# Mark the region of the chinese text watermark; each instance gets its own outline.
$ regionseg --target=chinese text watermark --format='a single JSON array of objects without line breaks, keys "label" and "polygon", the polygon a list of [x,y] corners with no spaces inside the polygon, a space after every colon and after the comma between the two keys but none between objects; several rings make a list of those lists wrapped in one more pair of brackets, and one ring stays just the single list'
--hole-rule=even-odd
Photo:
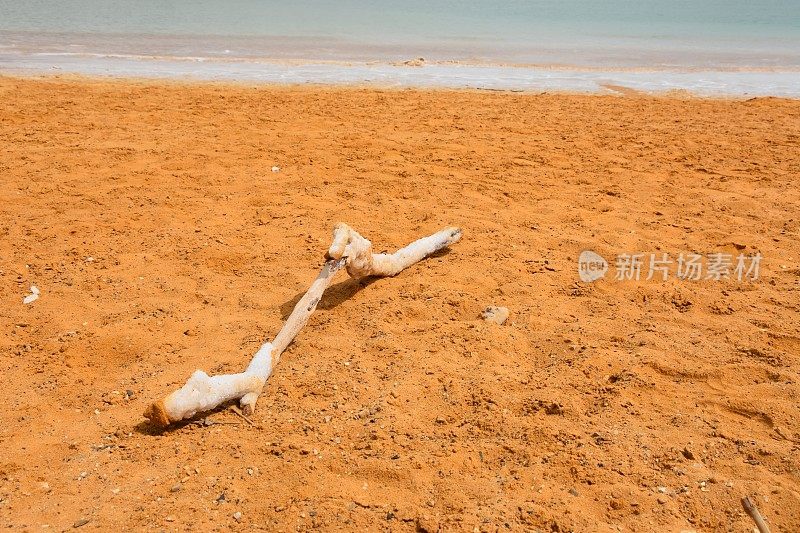
[{"label": "chinese text watermark", "polygon": [[[678,279],[691,281],[708,280],[715,281],[733,279],[740,281],[754,281],[758,279],[762,255],[758,253],[753,255],[721,253],[712,253],[705,256],[693,253],[681,253],[674,257],[667,253],[623,253],[616,256],[614,263],[614,279],[618,281],[638,280],[647,280],[666,281],[673,273]],[[578,273],[581,281],[590,282],[603,278],[609,270],[609,264],[601,255],[587,249],[580,254],[578,262]]]}]

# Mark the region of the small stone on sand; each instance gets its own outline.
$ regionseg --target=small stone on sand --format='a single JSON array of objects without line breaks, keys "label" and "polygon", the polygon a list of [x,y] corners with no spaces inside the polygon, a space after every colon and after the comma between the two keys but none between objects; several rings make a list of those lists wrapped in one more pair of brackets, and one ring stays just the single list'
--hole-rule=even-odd
[{"label": "small stone on sand", "polygon": [[505,323],[509,316],[509,312],[508,308],[504,307],[488,306],[481,314],[481,318],[488,322],[492,322],[501,325]]},{"label": "small stone on sand", "polygon": [[29,304],[35,301],[39,298],[40,291],[39,290],[36,286],[31,286],[30,288],[31,294],[24,297],[23,302],[25,304]]}]

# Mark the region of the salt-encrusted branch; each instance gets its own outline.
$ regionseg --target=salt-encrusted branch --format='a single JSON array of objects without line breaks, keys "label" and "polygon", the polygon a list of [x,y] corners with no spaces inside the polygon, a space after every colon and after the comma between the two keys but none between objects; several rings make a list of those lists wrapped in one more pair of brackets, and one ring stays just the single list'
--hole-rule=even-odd
[{"label": "salt-encrusted branch", "polygon": [[261,391],[283,352],[307,322],[336,273],[345,265],[351,277],[358,278],[369,276],[392,276],[429,255],[459,240],[461,229],[451,227],[416,241],[392,254],[373,254],[370,242],[344,223],[339,223],[334,228],[333,241],[326,255],[328,259],[318,277],[297,304],[281,330],[271,343],[267,342],[256,353],[245,371],[237,374],[210,376],[200,370],[195,371],[183,387],[151,405],[144,414],[154,425],[165,427],[174,422],[189,418],[200,412],[210,410],[226,402],[237,399],[246,413],[252,413]]},{"label": "salt-encrusted branch", "polygon": [[344,223],[338,223],[334,229],[333,235],[334,239],[326,255],[331,258],[347,257],[347,272],[351,277],[358,278],[369,276],[393,276],[431,254],[457,241],[461,235],[461,229],[453,227],[448,227],[430,236],[418,240],[392,254],[373,254],[370,242]]}]

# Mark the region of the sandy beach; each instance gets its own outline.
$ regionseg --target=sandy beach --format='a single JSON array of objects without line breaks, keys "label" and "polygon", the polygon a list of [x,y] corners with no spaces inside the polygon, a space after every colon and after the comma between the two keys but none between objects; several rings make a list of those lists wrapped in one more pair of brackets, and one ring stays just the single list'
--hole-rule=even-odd
[{"label": "sandy beach", "polygon": [[[541,94],[479,91],[274,86],[2,76],[0,80],[0,400],[0,522],[16,530],[260,530],[555,531],[753,531],[739,500],[750,495],[775,531],[800,531],[800,187],[800,101],[776,98],[702,99],[683,96]],[[238,372],[263,342],[274,335],[318,271],[335,222],[344,220],[370,238],[378,250],[392,250],[449,224],[464,228],[462,242],[392,278],[361,284],[341,275],[272,375],[250,425],[227,407],[162,433],[144,423],[145,406],[182,384],[193,371]],[[761,255],[759,279],[657,279],[579,281],[578,256],[589,249],[610,260],[622,253]],[[508,306],[511,318],[502,326],[480,320],[488,305]],[[37,301],[23,304],[33,285],[41,292]]]}]

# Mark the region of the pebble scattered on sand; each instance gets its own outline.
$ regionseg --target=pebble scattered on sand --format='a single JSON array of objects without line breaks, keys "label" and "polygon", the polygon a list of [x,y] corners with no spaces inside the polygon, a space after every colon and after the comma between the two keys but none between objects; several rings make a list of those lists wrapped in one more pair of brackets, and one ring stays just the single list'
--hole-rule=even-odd
[{"label": "pebble scattered on sand", "polygon": [[499,325],[503,325],[509,317],[509,312],[508,308],[504,307],[488,306],[481,314],[481,318],[488,322],[495,323]]},{"label": "pebble scattered on sand", "polygon": [[271,171],[276,173],[280,171],[280,167],[276,166],[274,166],[270,169],[273,170]]},{"label": "pebble scattered on sand", "polygon": [[73,528],[79,528],[89,523],[90,519],[86,518],[83,518],[79,519],[73,523]]},{"label": "pebble scattered on sand", "polygon": [[238,511],[233,514],[233,519],[238,522],[240,522],[242,518],[242,513]]},{"label": "pebble scattered on sand", "polygon": [[31,294],[28,295],[24,297],[23,302],[25,304],[29,304],[35,301],[39,298],[40,291],[37,287],[32,285],[30,289]]}]

